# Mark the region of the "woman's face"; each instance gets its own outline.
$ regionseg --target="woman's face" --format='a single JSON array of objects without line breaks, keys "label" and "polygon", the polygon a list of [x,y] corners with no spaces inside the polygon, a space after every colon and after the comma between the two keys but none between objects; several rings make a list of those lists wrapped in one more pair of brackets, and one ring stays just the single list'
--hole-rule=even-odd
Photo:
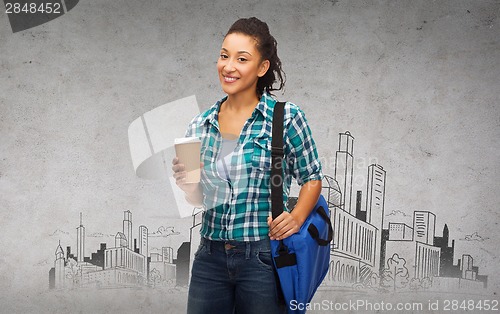
[{"label": "woman's face", "polygon": [[263,76],[267,71],[269,67],[269,60],[263,60],[256,46],[256,41],[250,36],[239,33],[233,33],[228,35],[224,39],[217,64],[219,78],[222,88],[226,94],[233,95],[244,94],[253,92],[257,95],[256,88],[258,78]]}]

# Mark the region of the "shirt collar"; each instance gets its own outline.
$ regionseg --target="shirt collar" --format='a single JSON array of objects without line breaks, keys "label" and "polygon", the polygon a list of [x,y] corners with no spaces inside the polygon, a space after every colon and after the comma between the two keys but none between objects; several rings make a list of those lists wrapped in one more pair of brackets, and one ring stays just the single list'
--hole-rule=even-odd
[{"label": "shirt collar", "polygon": [[[277,101],[271,95],[266,92],[264,92],[261,98],[254,111],[253,116],[257,113],[261,114],[265,120],[271,119],[272,110],[274,106]],[[209,111],[205,119],[204,123],[208,122],[214,125],[218,125],[218,114],[221,104],[227,99],[227,95],[215,103]]]},{"label": "shirt collar", "polygon": [[270,109],[273,109],[276,102],[276,100],[270,95],[266,92],[264,92],[256,108],[258,112],[260,112],[265,120],[272,118],[268,115],[270,115]]}]

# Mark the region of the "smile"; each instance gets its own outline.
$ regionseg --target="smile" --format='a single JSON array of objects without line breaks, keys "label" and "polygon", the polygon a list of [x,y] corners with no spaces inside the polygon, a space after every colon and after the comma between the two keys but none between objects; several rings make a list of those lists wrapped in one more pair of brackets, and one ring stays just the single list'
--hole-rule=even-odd
[{"label": "smile", "polygon": [[238,78],[226,76],[222,76],[224,77],[224,81],[228,83],[235,82]]}]

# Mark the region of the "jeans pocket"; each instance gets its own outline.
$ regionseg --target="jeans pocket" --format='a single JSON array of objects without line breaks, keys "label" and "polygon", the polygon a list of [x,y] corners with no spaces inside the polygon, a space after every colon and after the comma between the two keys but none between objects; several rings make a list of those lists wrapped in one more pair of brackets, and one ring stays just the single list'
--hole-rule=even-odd
[{"label": "jeans pocket", "polygon": [[206,245],[202,243],[200,243],[197,249],[197,250],[194,255],[195,258],[199,257],[199,255],[206,251]]},{"label": "jeans pocket", "polygon": [[259,264],[260,265],[265,268],[268,269],[272,270],[273,268],[273,263],[271,253],[270,251],[258,251],[256,254],[256,258]]}]

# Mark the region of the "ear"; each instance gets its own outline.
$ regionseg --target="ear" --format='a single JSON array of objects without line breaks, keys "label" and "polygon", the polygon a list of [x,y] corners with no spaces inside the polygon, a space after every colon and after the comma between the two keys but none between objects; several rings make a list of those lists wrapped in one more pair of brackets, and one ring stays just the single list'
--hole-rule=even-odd
[{"label": "ear", "polygon": [[263,77],[267,72],[270,66],[270,61],[268,60],[263,60],[259,67],[258,77]]}]

